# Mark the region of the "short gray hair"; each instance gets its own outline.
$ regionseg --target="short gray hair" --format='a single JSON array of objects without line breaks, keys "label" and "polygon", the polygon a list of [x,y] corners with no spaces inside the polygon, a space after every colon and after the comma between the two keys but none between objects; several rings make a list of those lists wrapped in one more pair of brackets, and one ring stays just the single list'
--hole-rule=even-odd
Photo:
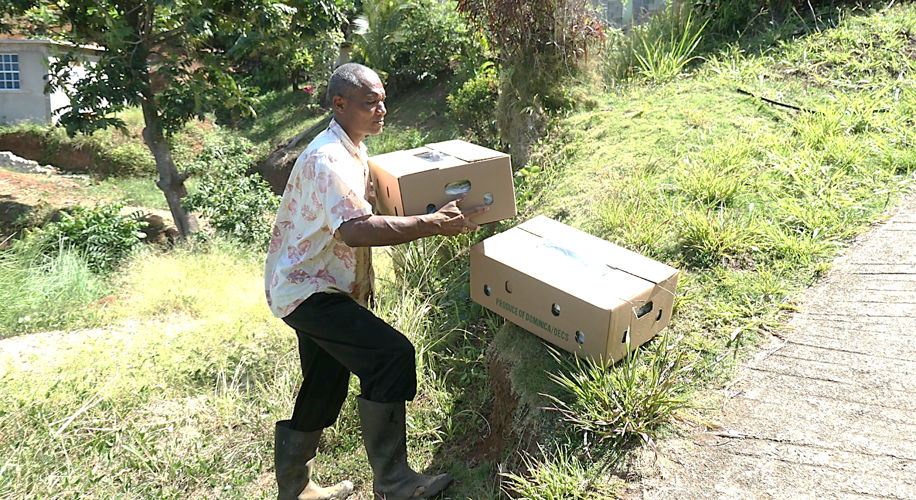
[{"label": "short gray hair", "polygon": [[338,67],[331,76],[328,83],[327,94],[329,105],[334,96],[348,97],[352,91],[361,88],[369,77],[378,75],[373,70],[361,64],[355,63],[347,63]]}]

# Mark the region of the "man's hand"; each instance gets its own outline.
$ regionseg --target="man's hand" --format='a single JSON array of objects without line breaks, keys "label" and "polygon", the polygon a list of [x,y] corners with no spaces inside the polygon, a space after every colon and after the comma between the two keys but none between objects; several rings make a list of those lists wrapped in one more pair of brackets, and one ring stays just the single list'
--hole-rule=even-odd
[{"label": "man's hand", "polygon": [[470,219],[471,217],[487,211],[490,208],[486,206],[480,206],[469,208],[463,208],[459,206],[463,199],[458,199],[448,203],[432,214],[426,216],[438,229],[438,234],[449,236],[454,236],[476,230],[480,227]]}]

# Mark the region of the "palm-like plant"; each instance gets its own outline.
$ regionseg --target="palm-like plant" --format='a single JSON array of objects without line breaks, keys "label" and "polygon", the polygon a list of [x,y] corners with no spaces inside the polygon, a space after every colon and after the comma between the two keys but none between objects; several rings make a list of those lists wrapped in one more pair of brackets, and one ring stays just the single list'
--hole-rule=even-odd
[{"label": "palm-like plant", "polygon": [[379,0],[363,0],[363,14],[356,19],[355,26],[356,44],[363,56],[365,63],[381,73],[390,73],[394,68],[395,48],[404,35],[402,27],[405,16],[413,9],[417,7],[416,3],[411,1]]}]

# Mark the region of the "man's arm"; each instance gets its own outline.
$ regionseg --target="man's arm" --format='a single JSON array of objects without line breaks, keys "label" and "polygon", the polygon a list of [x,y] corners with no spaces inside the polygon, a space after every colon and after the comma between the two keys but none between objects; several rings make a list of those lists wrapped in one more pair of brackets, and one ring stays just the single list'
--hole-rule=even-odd
[{"label": "man's arm", "polygon": [[416,216],[393,216],[367,215],[349,220],[340,225],[339,230],[340,236],[344,243],[351,247],[384,246],[399,244],[434,235],[454,236],[469,231],[478,229],[478,225],[471,221],[470,217],[486,211],[489,207],[477,207],[463,211],[458,205],[460,199],[448,203],[435,213]]}]

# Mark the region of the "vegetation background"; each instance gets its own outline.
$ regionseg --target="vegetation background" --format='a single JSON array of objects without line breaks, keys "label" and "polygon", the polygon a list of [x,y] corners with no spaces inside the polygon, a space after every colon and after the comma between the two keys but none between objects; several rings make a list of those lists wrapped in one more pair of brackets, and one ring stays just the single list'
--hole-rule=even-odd
[{"label": "vegetation background", "polygon": [[[37,141],[47,161],[57,152],[92,151],[88,175],[77,178],[79,191],[102,201],[83,208],[32,209],[6,223],[17,230],[0,261],[0,368],[0,498],[199,498],[272,498],[272,423],[289,415],[299,376],[294,335],[263,306],[261,269],[265,235],[276,199],[257,174],[257,163],[278,144],[325,119],[321,90],[340,48],[384,72],[391,96],[385,133],[368,141],[373,154],[459,137],[502,149],[511,148],[504,113],[532,113],[523,106],[497,105],[508,93],[539,104],[527,163],[515,175],[520,216],[470,236],[427,240],[375,251],[380,293],[374,311],[410,337],[417,347],[421,393],[409,406],[409,444],[414,468],[451,471],[458,479],[448,498],[598,499],[618,495],[628,487],[628,460],[636,448],[715,420],[715,391],[760,339],[779,328],[795,297],[829,268],[831,260],[910,188],[916,166],[916,7],[912,4],[718,0],[673,4],[641,25],[623,30],[604,26],[561,71],[550,72],[538,99],[522,93],[490,24],[460,16],[455,2],[323,1],[324,30],[286,41],[256,30],[213,47],[238,57],[227,66],[257,116],[205,109],[166,136],[180,172],[190,172],[186,208],[209,218],[209,228],[170,248],[139,243],[143,224],[133,212],[167,207],[154,184],[155,162],[142,141],[145,119],[135,106],[114,111],[122,126],[69,135],[56,127],[10,126],[0,129],[0,145]],[[682,269],[674,320],[665,333],[613,367],[590,365],[557,351],[468,301],[468,247],[535,214],[544,214]],[[324,482],[352,479],[364,497],[372,482],[352,397],[322,443],[318,478]],[[42,2],[2,21],[6,28],[58,36],[60,12]],[[772,105],[755,95],[799,108]]]}]

